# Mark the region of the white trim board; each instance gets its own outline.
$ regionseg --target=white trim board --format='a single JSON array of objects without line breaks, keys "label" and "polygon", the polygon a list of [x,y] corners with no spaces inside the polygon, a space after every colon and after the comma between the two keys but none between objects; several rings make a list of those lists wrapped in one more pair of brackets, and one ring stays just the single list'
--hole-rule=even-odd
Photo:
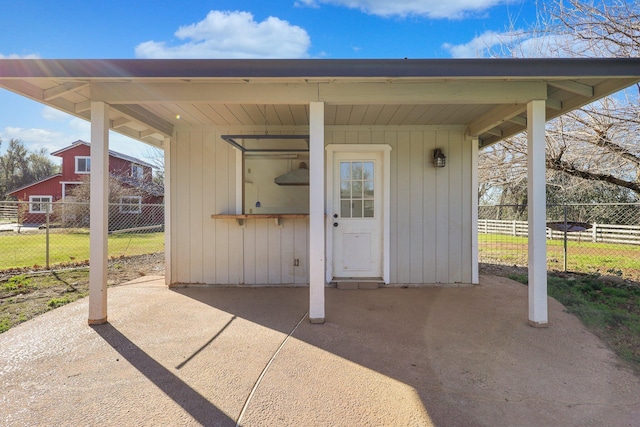
[{"label": "white trim board", "polygon": [[[383,210],[382,237],[383,243],[382,278],[385,284],[389,284],[390,280],[390,152],[393,148],[387,144],[329,144],[324,147],[327,154],[326,165],[326,190],[325,194],[326,206],[326,212],[330,213],[334,211],[333,202],[333,198],[331,192],[333,188],[333,174],[334,154],[337,152],[382,152],[383,193],[382,197],[383,203]],[[333,278],[333,253],[332,244],[326,244],[326,280],[328,284]],[[331,215],[326,215],[326,242],[333,242],[333,219]]]}]

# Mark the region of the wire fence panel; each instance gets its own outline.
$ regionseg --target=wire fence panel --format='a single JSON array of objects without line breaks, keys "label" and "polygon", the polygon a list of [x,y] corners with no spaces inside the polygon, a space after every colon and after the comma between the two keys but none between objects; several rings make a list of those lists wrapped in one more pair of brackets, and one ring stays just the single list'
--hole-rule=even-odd
[{"label": "wire fence panel", "polygon": [[[551,205],[547,207],[547,263],[549,269],[599,274],[615,274],[636,280],[640,279],[640,204],[573,204],[569,205]],[[528,229],[526,205],[479,206],[478,232],[479,236],[479,260],[484,263],[522,266],[528,266]]]},{"label": "wire fence panel", "polygon": [[[0,271],[4,270],[24,268],[55,268],[88,263],[89,257],[89,230],[90,220],[88,203],[59,202],[53,203],[32,198],[30,202],[0,202]],[[164,205],[142,204],[140,198],[130,198],[129,203],[109,204],[108,243],[109,258],[116,258],[162,252],[164,251]]]}]

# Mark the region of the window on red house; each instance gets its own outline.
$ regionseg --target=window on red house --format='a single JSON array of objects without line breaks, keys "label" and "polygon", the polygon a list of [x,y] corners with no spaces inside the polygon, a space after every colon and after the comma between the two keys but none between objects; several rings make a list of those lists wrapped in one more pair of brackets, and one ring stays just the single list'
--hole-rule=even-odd
[{"label": "window on red house", "polygon": [[90,173],[91,169],[91,161],[90,157],[86,156],[79,156],[75,157],[75,173],[81,174],[84,173]]}]

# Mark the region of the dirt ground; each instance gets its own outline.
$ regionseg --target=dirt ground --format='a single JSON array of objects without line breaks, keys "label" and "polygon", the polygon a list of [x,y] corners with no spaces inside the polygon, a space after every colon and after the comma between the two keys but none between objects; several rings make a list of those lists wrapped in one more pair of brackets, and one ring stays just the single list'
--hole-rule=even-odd
[{"label": "dirt ground", "polygon": [[[14,326],[50,310],[85,297],[88,293],[89,273],[88,266],[78,265],[55,271],[40,271],[20,270],[0,273],[0,333],[5,331]],[[108,266],[108,285],[114,286],[148,275],[160,276],[164,275],[164,253],[151,254],[118,258],[110,260]]]}]

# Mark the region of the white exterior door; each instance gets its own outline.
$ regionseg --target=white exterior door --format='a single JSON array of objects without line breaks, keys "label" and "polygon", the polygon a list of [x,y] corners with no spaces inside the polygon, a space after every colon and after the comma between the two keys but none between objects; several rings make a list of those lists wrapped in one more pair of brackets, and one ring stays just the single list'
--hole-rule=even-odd
[{"label": "white exterior door", "polygon": [[358,152],[354,153],[338,152],[334,154],[333,176],[331,224],[333,235],[333,278],[382,278],[383,237],[383,193],[382,164],[383,157],[381,152]]}]

